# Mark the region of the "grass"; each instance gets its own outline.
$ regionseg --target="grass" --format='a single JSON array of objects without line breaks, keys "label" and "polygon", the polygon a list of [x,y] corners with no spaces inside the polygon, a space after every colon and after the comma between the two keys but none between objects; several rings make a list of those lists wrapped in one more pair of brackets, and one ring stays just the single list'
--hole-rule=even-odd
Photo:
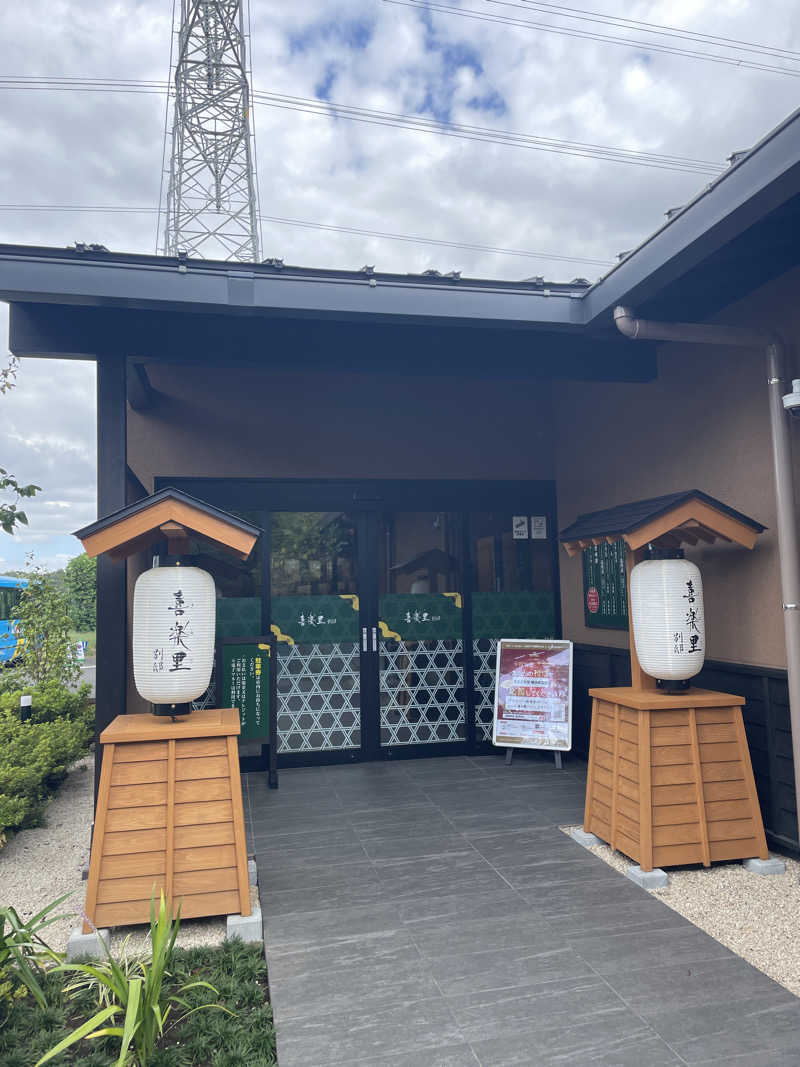
[{"label": "grass", "polygon": [[79,641],[87,641],[87,647],[85,655],[88,657],[94,657],[96,654],[96,631],[81,631],[71,630],[69,636],[71,642],[76,643]]},{"label": "grass", "polygon": [[[148,1067],[276,1067],[275,1040],[268,994],[266,964],[261,947],[231,940],[218,948],[175,950],[170,979],[165,982],[165,991],[186,981],[209,981],[219,992],[219,1001],[236,1014],[213,1011],[198,1011],[168,1031]],[[96,1010],[96,1003],[88,993],[73,1001],[64,995],[61,986],[70,976],[48,975],[45,986],[49,1006],[42,1012],[31,996],[15,1003],[0,1033],[0,1067],[29,1067]],[[90,1042],[82,1041],[52,1061],[53,1067],[106,1067],[115,1061],[120,1043],[108,1038]],[[215,999],[208,990],[198,989],[186,994],[192,1005]]]}]

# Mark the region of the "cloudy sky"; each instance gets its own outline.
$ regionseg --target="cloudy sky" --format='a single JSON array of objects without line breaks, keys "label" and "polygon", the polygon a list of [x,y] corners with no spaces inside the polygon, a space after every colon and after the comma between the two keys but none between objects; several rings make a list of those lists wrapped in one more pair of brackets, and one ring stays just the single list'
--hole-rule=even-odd
[{"label": "cloudy sky", "polygon": [[[620,251],[633,247],[662,222],[665,209],[684,203],[708,181],[731,152],[749,147],[797,107],[800,69],[800,6],[793,0],[570,0],[574,7],[521,0],[272,0],[251,0],[253,82],[256,90],[649,155],[637,164],[375,125],[257,103],[254,108],[262,216],[531,253],[514,255],[263,221],[263,254],[301,265],[417,271],[432,267],[491,277],[597,278]],[[155,251],[164,127],[164,97],[155,93],[45,91],[0,83],[0,242],[64,246],[78,241],[101,242],[114,251]],[[0,464],[44,490],[27,508],[31,525],[15,539],[0,533],[0,571],[21,565],[30,550],[49,566],[60,566],[81,547],[68,533],[95,518],[94,369],[90,364],[25,360],[14,392],[0,398]],[[27,0],[0,12],[4,77],[167,80],[172,0]],[[655,155],[702,161],[691,171],[642,165]],[[0,336],[7,337],[6,307],[0,304]],[[656,34],[632,20],[673,29]],[[752,49],[753,44],[783,50],[782,55]],[[97,208],[142,208],[118,213]]]}]

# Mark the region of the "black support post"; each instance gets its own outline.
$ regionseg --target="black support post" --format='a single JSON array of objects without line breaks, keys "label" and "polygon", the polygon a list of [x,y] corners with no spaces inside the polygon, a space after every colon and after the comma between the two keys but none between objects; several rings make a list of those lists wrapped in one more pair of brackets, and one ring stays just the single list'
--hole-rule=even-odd
[{"label": "black support post", "polygon": [[[116,562],[102,555],[98,558],[97,577],[97,635],[95,737],[95,803],[98,791],[101,759],[99,736],[102,730],[118,715],[125,712],[127,653],[127,590],[125,561]],[[125,506],[126,501],[127,453],[126,360],[121,356],[100,356],[97,360],[97,477],[98,517],[103,517]]]}]

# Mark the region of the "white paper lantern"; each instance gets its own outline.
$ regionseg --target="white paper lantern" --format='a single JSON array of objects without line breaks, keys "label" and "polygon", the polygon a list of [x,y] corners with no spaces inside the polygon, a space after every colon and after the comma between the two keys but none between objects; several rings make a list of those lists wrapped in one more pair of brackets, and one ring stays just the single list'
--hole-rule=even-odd
[{"label": "white paper lantern", "polygon": [[650,676],[667,681],[685,680],[697,674],[703,666],[705,654],[705,638],[702,581],[699,569],[686,559],[662,559],[641,562],[632,569],[630,578],[631,614],[637,657],[643,670]]},{"label": "white paper lantern", "polygon": [[133,661],[135,685],[140,695],[152,704],[179,704],[195,700],[204,693],[210,681],[214,655],[216,609],[215,582],[209,573],[196,567],[158,567],[145,572],[137,579],[134,591],[133,622]]}]

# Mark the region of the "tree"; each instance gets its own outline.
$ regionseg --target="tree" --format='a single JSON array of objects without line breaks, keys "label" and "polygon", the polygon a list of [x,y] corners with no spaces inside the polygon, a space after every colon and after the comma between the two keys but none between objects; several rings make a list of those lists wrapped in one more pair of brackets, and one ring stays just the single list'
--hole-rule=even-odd
[{"label": "tree", "polygon": [[[33,484],[23,485],[4,468],[0,466],[0,528],[11,535],[17,525],[27,525],[28,521],[26,513],[18,507],[20,499],[33,497],[42,488]],[[18,359],[12,356],[6,367],[0,369],[0,395],[4,394],[14,387],[18,365]],[[9,494],[13,497],[10,501],[2,498]]]},{"label": "tree", "polygon": [[69,602],[69,608],[74,628],[80,631],[96,629],[96,582],[97,560],[84,553],[70,560],[64,572],[64,583]]},{"label": "tree", "polygon": [[28,573],[28,584],[22,592],[17,610],[20,634],[24,640],[20,666],[16,669],[33,685],[53,684],[67,686],[74,683],[80,675],[80,665],[73,655],[70,633],[72,627],[67,596],[53,585],[42,567],[34,565]]}]

